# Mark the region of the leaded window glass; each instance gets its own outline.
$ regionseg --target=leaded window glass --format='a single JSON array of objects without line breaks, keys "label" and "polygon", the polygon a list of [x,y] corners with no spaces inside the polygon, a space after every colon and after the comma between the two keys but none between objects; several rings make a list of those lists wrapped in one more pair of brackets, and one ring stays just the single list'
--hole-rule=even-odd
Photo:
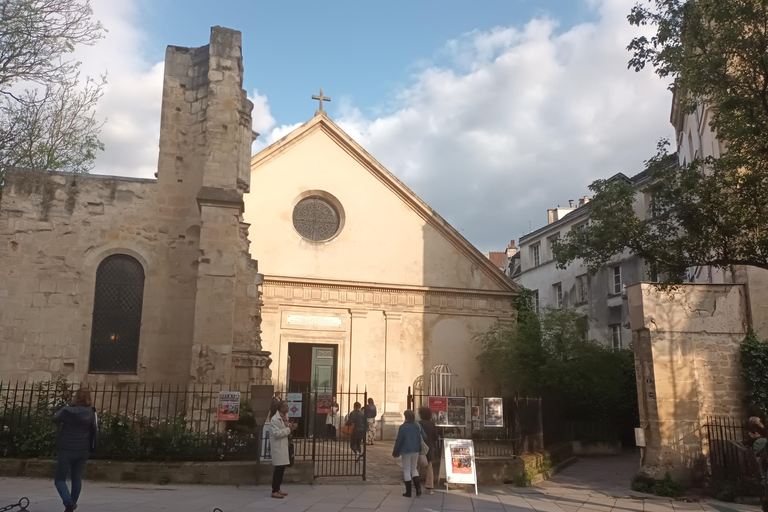
[{"label": "leaded window glass", "polygon": [[321,197],[315,196],[311,196],[303,199],[295,206],[293,213],[293,223],[296,230],[301,236],[309,240],[316,241],[324,241],[333,237],[337,232],[340,226],[340,216],[336,208],[330,203]]},{"label": "leaded window glass", "polygon": [[141,264],[131,256],[118,254],[104,259],[97,269],[94,302],[89,369],[90,373],[136,373],[137,364],[143,300],[144,270]]}]

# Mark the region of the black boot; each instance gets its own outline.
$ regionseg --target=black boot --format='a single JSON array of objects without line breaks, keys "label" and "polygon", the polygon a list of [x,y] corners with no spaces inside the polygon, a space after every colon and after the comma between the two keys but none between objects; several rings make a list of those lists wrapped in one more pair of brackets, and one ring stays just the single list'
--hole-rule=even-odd
[{"label": "black boot", "polygon": [[414,487],[415,487],[416,491],[416,496],[419,497],[422,495],[422,489],[420,483],[420,477],[416,476],[412,478]]},{"label": "black boot", "polygon": [[412,495],[412,482],[410,481],[405,481],[406,493],[403,494],[404,497],[409,497],[409,499]]}]

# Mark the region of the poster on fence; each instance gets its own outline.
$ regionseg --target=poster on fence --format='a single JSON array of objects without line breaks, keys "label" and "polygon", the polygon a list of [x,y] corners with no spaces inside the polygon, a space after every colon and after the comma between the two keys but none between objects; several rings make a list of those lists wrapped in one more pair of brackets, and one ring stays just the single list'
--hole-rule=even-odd
[{"label": "poster on fence", "polygon": [[484,424],[485,427],[503,427],[503,402],[502,398],[490,398],[486,397],[484,400],[484,415],[485,419]]},{"label": "poster on fence", "polygon": [[479,425],[481,418],[480,407],[478,406],[473,405],[472,407],[471,405],[471,420],[473,424],[474,425],[479,426]]},{"label": "poster on fence", "polygon": [[333,398],[332,393],[319,392],[316,396],[317,396],[317,404],[316,413],[321,414],[326,414],[331,413],[332,399]]},{"label": "poster on fence", "polygon": [[236,421],[239,419],[240,397],[240,392],[220,391],[219,395],[218,418],[219,421]]},{"label": "poster on fence", "polygon": [[446,481],[446,486],[449,484],[467,484],[474,485],[476,494],[477,494],[477,477],[473,441],[465,439],[444,439],[444,454]]},{"label": "poster on fence", "polygon": [[429,397],[428,401],[430,409],[436,417],[435,422],[437,426],[444,427],[466,427],[466,397]]}]

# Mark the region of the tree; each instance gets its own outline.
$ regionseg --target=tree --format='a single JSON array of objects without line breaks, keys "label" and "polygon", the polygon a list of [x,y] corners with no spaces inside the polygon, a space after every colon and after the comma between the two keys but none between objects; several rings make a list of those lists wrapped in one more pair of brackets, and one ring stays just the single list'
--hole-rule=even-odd
[{"label": "tree", "polygon": [[[683,166],[671,165],[675,157],[667,152],[667,141],[660,142],[657,154],[646,162],[649,185],[636,191],[626,184],[601,180],[590,185],[596,196],[590,204],[590,225],[582,231],[569,233],[555,249],[555,256],[561,268],[580,257],[592,272],[625,250],[646,260],[667,285],[681,282],[687,268],[704,264],[723,269],[737,264],[768,269],[768,92],[768,3],[764,0],[650,0],[634,6],[628,18],[631,25],[656,27],[655,36],[635,38],[627,47],[633,54],[628,66],[639,71],[650,65],[661,78],[669,80],[684,113],[693,113],[698,106],[709,105],[712,110],[710,127],[727,146],[727,151],[718,158],[698,158]],[[652,212],[635,202],[639,191],[652,198]]]},{"label": "tree", "polygon": [[561,399],[572,420],[579,416],[609,416],[616,419],[626,416],[635,417],[637,413],[637,403],[633,354],[628,350],[615,351],[583,336],[588,326],[586,317],[578,312],[570,309],[545,308],[540,315],[533,310],[529,290],[522,290],[515,304],[518,314],[518,323],[510,326],[498,325],[478,337],[482,347],[479,360],[484,369],[507,389],[523,395],[551,397]]},{"label": "tree", "polygon": [[92,11],[88,1],[68,0],[0,0],[0,193],[5,170],[17,168],[35,171],[55,171],[86,172],[91,168],[97,152],[104,148],[97,138],[102,124],[95,118],[95,106],[102,93],[104,79],[80,78],[79,62],[65,58],[79,45],[93,45],[102,37],[104,31],[100,23],[92,20]]}]

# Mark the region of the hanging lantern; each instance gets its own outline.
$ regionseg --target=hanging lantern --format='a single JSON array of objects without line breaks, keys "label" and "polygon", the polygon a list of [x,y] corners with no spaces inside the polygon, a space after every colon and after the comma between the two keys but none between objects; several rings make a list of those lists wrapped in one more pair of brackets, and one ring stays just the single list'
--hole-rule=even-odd
[{"label": "hanging lantern", "polygon": [[455,393],[455,389],[458,376],[448,364],[441,364],[434,367],[431,372],[430,381],[430,395],[435,396],[451,396]]}]

